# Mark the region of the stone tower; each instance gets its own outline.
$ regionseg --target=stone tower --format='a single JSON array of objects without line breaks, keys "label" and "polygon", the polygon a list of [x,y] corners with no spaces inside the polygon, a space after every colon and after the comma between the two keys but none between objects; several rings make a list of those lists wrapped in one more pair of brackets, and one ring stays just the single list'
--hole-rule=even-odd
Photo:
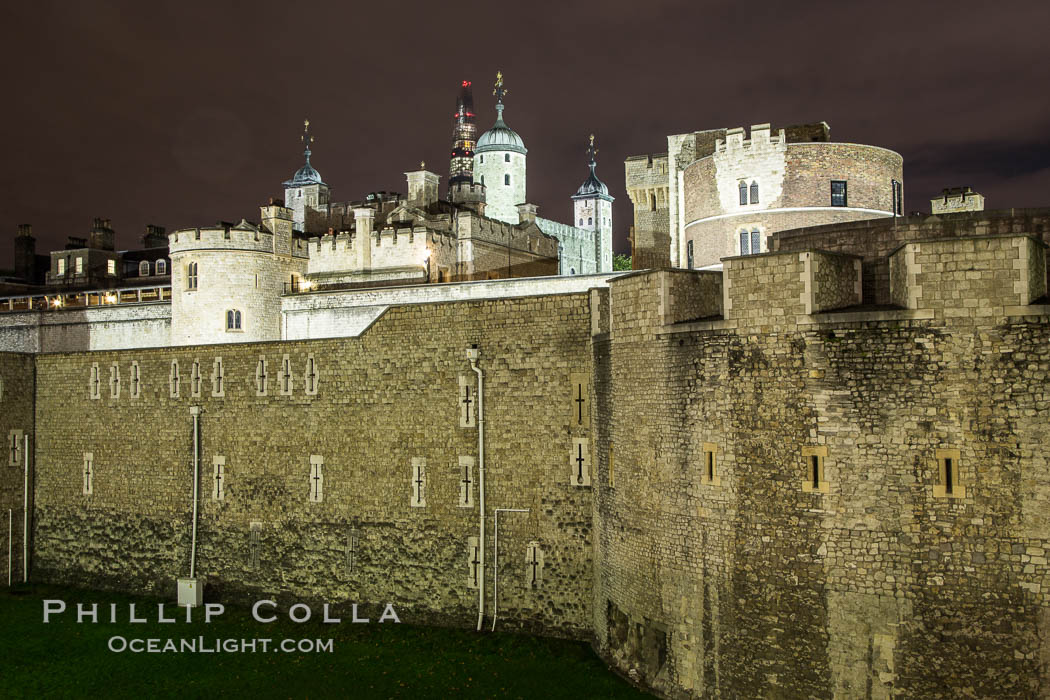
[{"label": "stone tower", "polygon": [[495,88],[497,119],[493,127],[484,133],[478,140],[474,158],[474,180],[485,186],[486,216],[514,224],[519,223],[518,205],[526,202],[526,149],[520,136],[506,125],[503,118],[504,108],[503,99],[507,91],[503,86],[503,75],[498,72]]},{"label": "stone tower", "polygon": [[281,297],[287,286],[294,287],[306,272],[308,252],[304,243],[293,235],[293,211],[277,203],[261,208],[262,225],[258,227],[244,220],[235,225],[222,223],[212,227],[177,230],[169,235],[169,252],[172,263],[171,345],[180,345],[265,341],[281,339]]},{"label": "stone tower", "polygon": [[330,199],[330,189],[322,180],[320,175],[312,166],[310,162],[312,137],[309,132],[309,123],[307,119],[304,123],[304,132],[301,138],[304,145],[305,164],[297,171],[292,179],[284,182],[285,192],[285,206],[293,211],[293,228],[298,231],[306,231],[307,211],[314,209],[327,206]]},{"label": "stone tower", "polygon": [[574,204],[574,216],[573,223],[576,227],[590,232],[594,235],[595,257],[600,272],[612,272],[612,203],[614,198],[609,195],[608,187],[595,175],[597,150],[592,133],[588,149],[590,174],[572,197]]}]

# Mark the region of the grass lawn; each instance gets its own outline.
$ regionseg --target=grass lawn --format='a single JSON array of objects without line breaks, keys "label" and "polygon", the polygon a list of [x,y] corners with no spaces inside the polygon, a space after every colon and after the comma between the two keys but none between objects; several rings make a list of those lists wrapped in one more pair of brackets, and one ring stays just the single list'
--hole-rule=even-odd
[{"label": "grass lawn", "polygon": [[[249,609],[230,609],[207,625],[199,609],[192,623],[184,623],[184,610],[165,605],[165,615],[179,620],[172,625],[157,622],[156,599],[33,584],[0,591],[0,694],[4,697],[133,697],[137,698],[180,697],[320,698],[324,697],[407,698],[489,697],[508,698],[648,698],[608,670],[586,644],[512,634],[488,633],[387,623],[373,624],[352,624],[345,615],[342,624],[320,624],[321,610],[314,608],[312,621],[296,625],[282,612],[274,623],[262,624],[251,618]],[[257,641],[256,652],[110,652],[110,639],[117,636],[130,640],[156,638],[161,649],[167,639],[203,639],[208,650],[216,647],[215,639],[272,639],[266,653]],[[318,640],[332,640],[331,651],[285,652],[273,648],[284,640]],[[76,623],[77,603],[98,603],[99,623]],[[68,609],[43,625],[43,599],[64,600]],[[148,619],[145,624],[130,624],[128,603],[136,603],[136,615]],[[117,603],[117,623],[109,623],[110,603]]]}]

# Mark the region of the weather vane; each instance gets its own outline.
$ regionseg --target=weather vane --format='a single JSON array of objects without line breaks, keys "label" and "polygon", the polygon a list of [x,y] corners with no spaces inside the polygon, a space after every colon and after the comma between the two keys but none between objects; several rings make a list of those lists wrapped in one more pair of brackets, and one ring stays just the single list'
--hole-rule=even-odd
[{"label": "weather vane", "polygon": [[595,137],[593,133],[589,136],[589,146],[587,151],[589,155],[591,160],[594,161],[598,150],[595,146]]},{"label": "weather vane", "polygon": [[310,123],[307,118],[304,122],[304,132],[300,139],[304,142],[309,149],[309,144],[313,142],[313,137],[309,133],[309,129]]},{"label": "weather vane", "polygon": [[497,102],[501,103],[504,96],[508,91],[503,86],[503,79],[502,72],[498,70],[493,94],[497,97]]}]

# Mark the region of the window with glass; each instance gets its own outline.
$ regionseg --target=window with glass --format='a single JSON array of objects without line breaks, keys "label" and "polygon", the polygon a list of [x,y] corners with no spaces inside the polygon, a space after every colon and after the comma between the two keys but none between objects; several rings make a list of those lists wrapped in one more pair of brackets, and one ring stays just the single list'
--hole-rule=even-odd
[{"label": "window with glass", "polygon": [[847,182],[842,180],[831,180],[831,206],[847,206]]}]

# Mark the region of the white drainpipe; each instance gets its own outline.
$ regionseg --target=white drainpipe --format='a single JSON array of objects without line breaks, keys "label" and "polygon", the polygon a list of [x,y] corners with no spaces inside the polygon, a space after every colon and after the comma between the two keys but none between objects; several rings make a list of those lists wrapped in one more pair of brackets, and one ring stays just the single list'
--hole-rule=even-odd
[{"label": "white drainpipe", "polygon": [[479,516],[479,586],[478,609],[477,631],[481,632],[483,622],[485,598],[485,579],[484,575],[485,567],[484,563],[486,542],[485,537],[485,479],[484,438],[483,381],[482,371],[476,364],[479,354],[479,348],[475,345],[466,351],[472,370],[478,375],[478,387],[477,391],[478,405],[478,451],[479,473],[479,503],[480,507]]},{"label": "white drainpipe", "polygon": [[28,494],[29,440],[29,436],[25,434],[24,439],[24,512],[23,535],[23,583],[27,582],[28,578],[28,527],[29,521],[28,500]]},{"label": "white drainpipe", "polygon": [[197,539],[197,523],[199,492],[199,426],[200,406],[190,406],[190,412],[193,418],[193,492],[190,569],[189,578],[193,579],[195,575],[195,559]]},{"label": "white drainpipe", "polygon": [[498,607],[498,532],[499,514],[502,512],[529,513],[529,509],[498,508],[494,510],[494,556],[493,569],[494,573],[493,580],[493,617],[491,630],[495,631]]}]

